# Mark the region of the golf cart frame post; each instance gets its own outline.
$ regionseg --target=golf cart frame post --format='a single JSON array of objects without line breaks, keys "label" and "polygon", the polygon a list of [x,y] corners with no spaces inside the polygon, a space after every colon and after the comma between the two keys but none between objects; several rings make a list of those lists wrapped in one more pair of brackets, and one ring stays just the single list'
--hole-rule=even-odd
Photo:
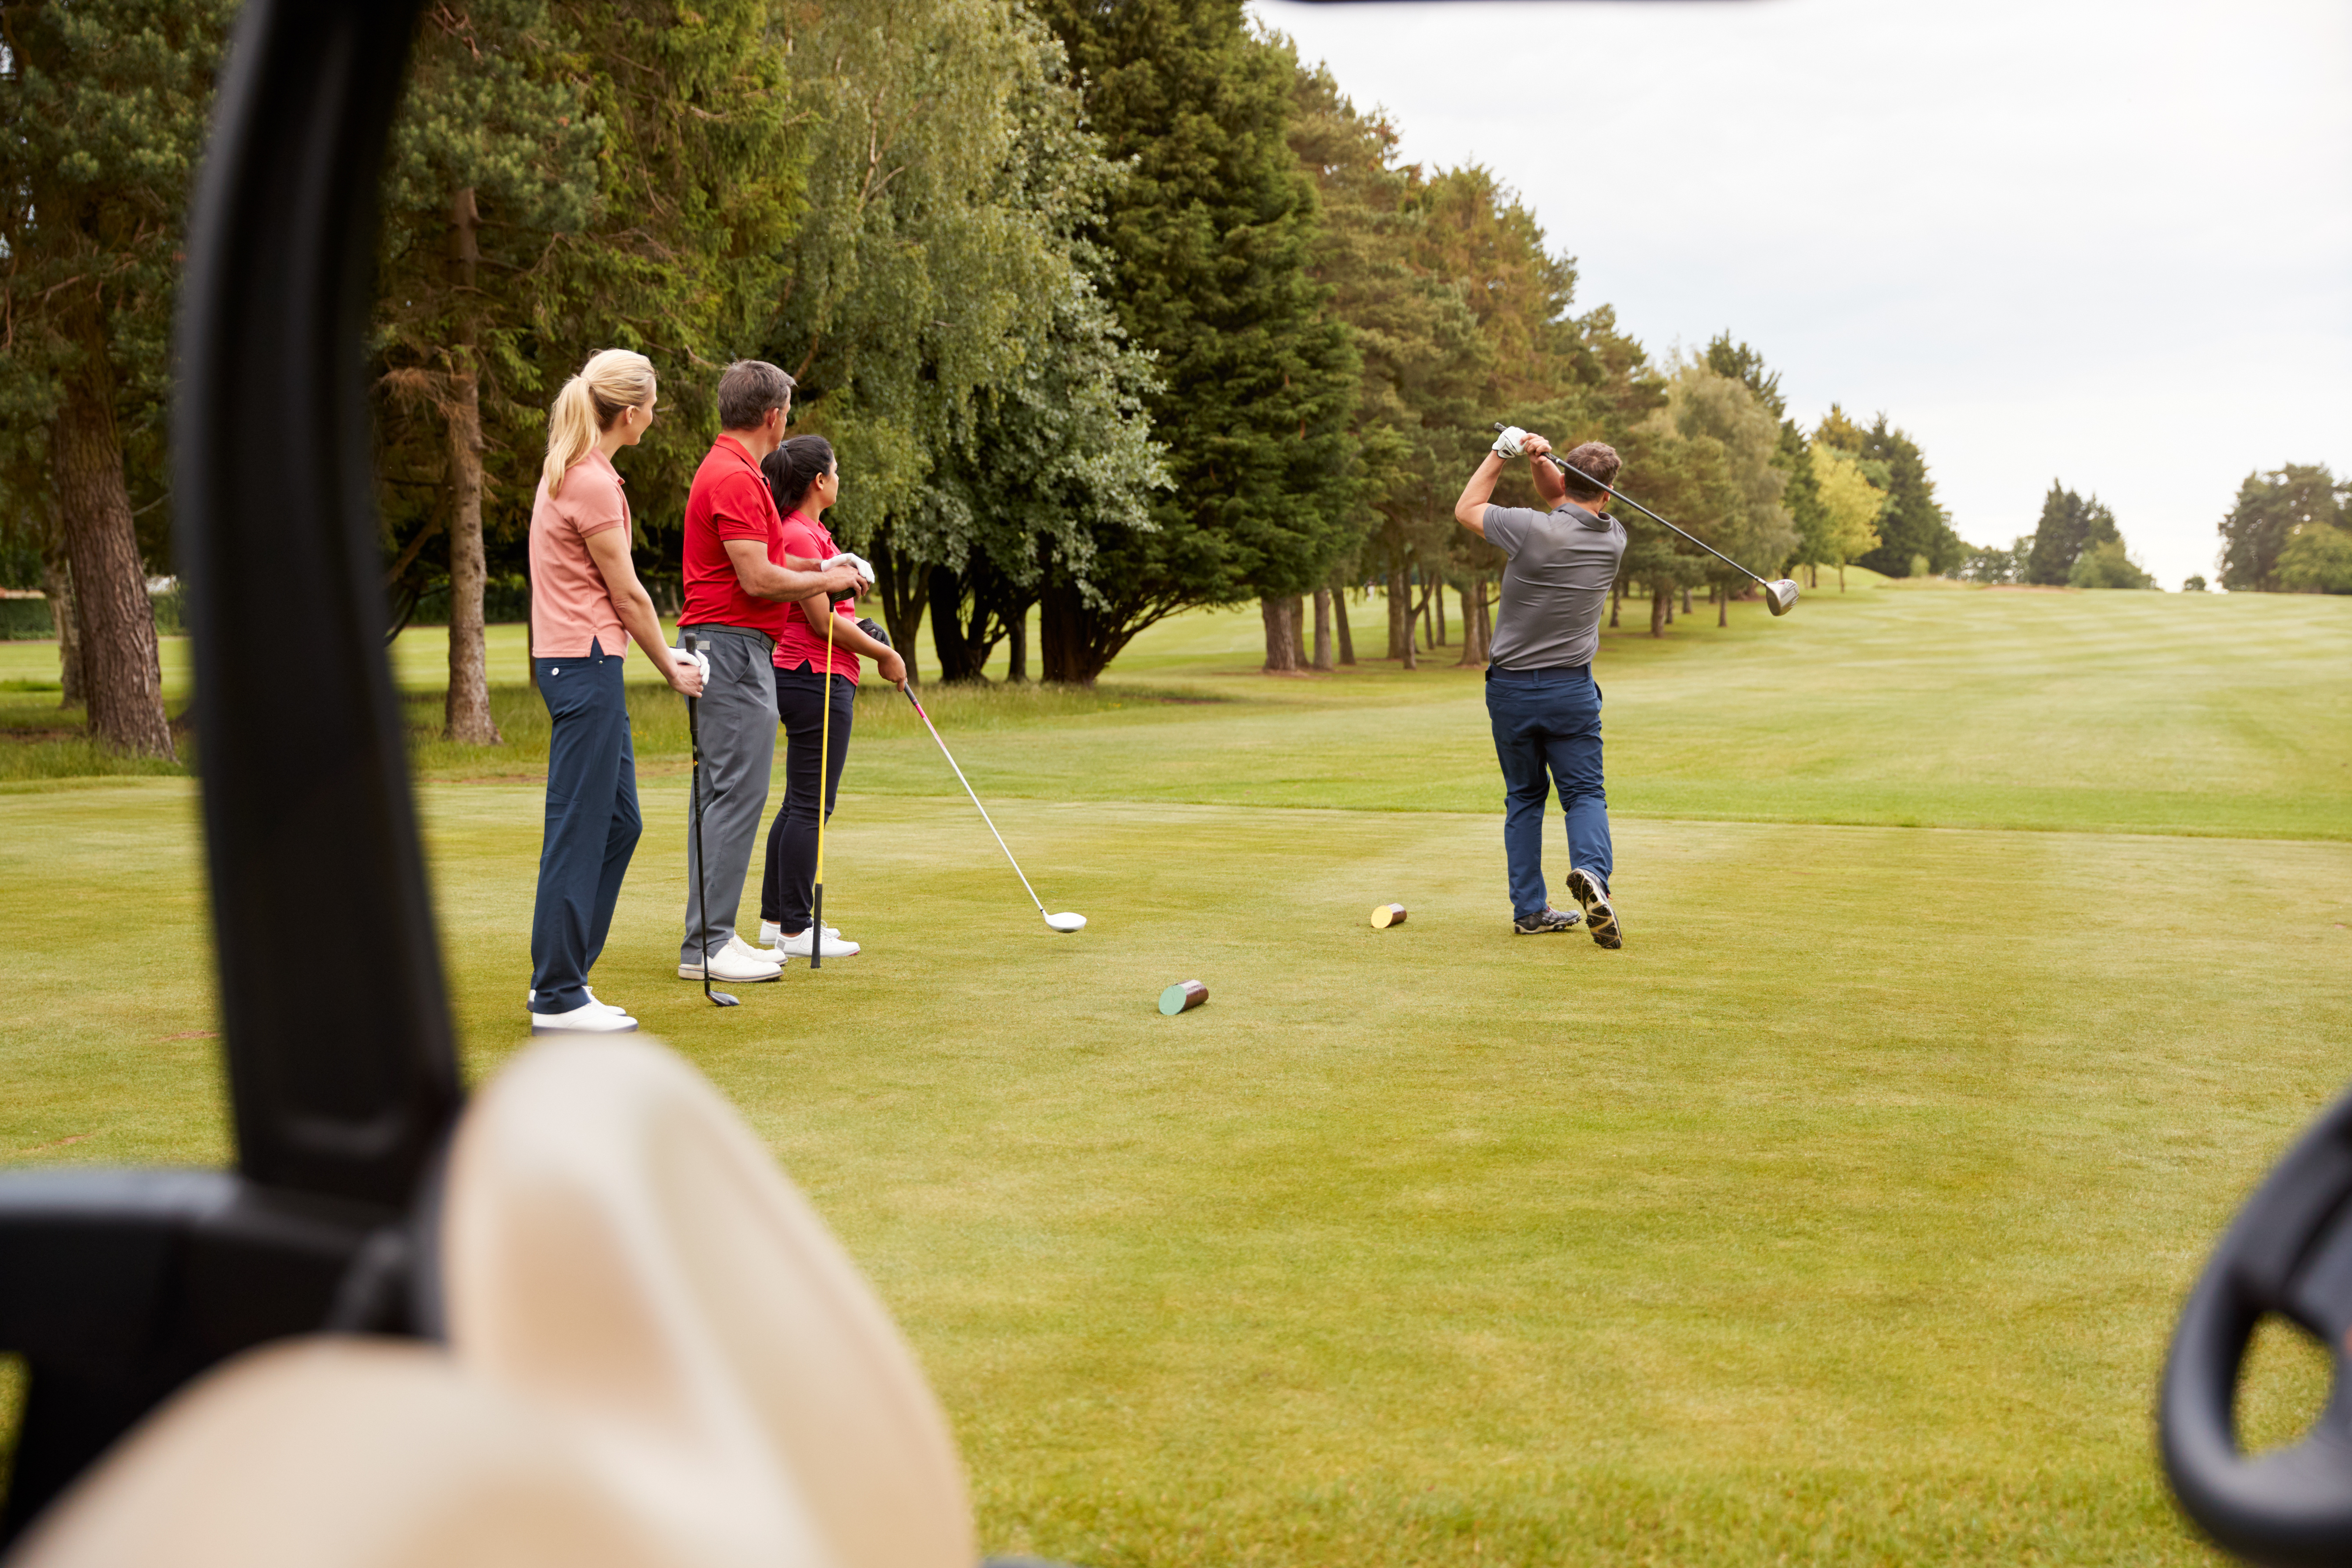
[{"label": "golf cart frame post", "polygon": [[0,1352],[23,1356],[30,1376],[0,1535],[4,1545],[118,1437],[186,1380],[228,1355],[271,1338],[323,1329],[436,1335],[433,1208],[436,1160],[463,1098],[404,753],[399,699],[389,671],[362,346],[373,264],[380,168],[417,11],[416,0],[249,0],[236,27],[191,221],[179,325],[173,445],[176,540],[193,633],[198,745],[235,1172],[65,1168],[0,1173]]}]

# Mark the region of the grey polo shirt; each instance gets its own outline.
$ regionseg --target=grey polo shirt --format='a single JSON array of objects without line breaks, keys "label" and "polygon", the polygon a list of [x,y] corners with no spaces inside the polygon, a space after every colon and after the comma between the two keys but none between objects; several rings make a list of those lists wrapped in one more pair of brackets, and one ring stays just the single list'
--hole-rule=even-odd
[{"label": "grey polo shirt", "polygon": [[1484,515],[1485,538],[1510,558],[1503,572],[1496,623],[1490,651],[1490,664],[1514,670],[1590,664],[1597,651],[1600,622],[1627,542],[1624,528],[1613,518],[1565,500],[1550,512],[1488,505]]}]

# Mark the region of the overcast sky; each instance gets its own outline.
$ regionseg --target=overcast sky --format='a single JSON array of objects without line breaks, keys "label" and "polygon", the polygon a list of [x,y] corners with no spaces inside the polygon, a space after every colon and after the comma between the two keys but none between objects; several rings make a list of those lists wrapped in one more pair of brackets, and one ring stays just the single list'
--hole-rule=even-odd
[{"label": "overcast sky", "polygon": [[1580,309],[1606,301],[1656,356],[1728,329],[1780,370],[1793,414],[1809,424],[1834,401],[1863,420],[1882,410],[1919,442],[1960,535],[1988,544],[2031,531],[2052,479],[2108,501],[2134,553],[2168,588],[2213,568],[2217,524],[2247,473],[2298,460],[2352,470],[2352,5],[2346,0],[1757,0],[1330,5],[1252,0],[1253,13],[1325,62],[1359,106],[1387,108],[1413,162],[1486,163],[1528,200],[1557,248],[1580,259]]}]

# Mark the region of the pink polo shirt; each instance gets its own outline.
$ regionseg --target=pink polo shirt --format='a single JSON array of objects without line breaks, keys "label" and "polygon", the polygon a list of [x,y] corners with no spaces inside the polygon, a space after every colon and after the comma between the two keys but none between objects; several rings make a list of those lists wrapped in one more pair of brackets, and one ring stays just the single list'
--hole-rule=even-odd
[{"label": "pink polo shirt", "polygon": [[605,655],[624,653],[627,639],[614,594],[588,550],[587,539],[600,533],[631,527],[631,517],[619,472],[601,451],[593,447],[565,472],[557,494],[551,497],[542,476],[535,497],[530,528],[531,599],[530,649],[534,658],[585,657],[593,641]]}]

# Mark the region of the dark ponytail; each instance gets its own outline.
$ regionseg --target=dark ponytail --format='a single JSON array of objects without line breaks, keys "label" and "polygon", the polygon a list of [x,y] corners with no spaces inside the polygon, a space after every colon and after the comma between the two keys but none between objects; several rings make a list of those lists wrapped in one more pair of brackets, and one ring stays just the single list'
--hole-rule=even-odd
[{"label": "dark ponytail", "polygon": [[761,465],[779,513],[788,515],[797,508],[817,478],[834,467],[835,457],[828,440],[815,434],[790,437],[761,460]]}]

